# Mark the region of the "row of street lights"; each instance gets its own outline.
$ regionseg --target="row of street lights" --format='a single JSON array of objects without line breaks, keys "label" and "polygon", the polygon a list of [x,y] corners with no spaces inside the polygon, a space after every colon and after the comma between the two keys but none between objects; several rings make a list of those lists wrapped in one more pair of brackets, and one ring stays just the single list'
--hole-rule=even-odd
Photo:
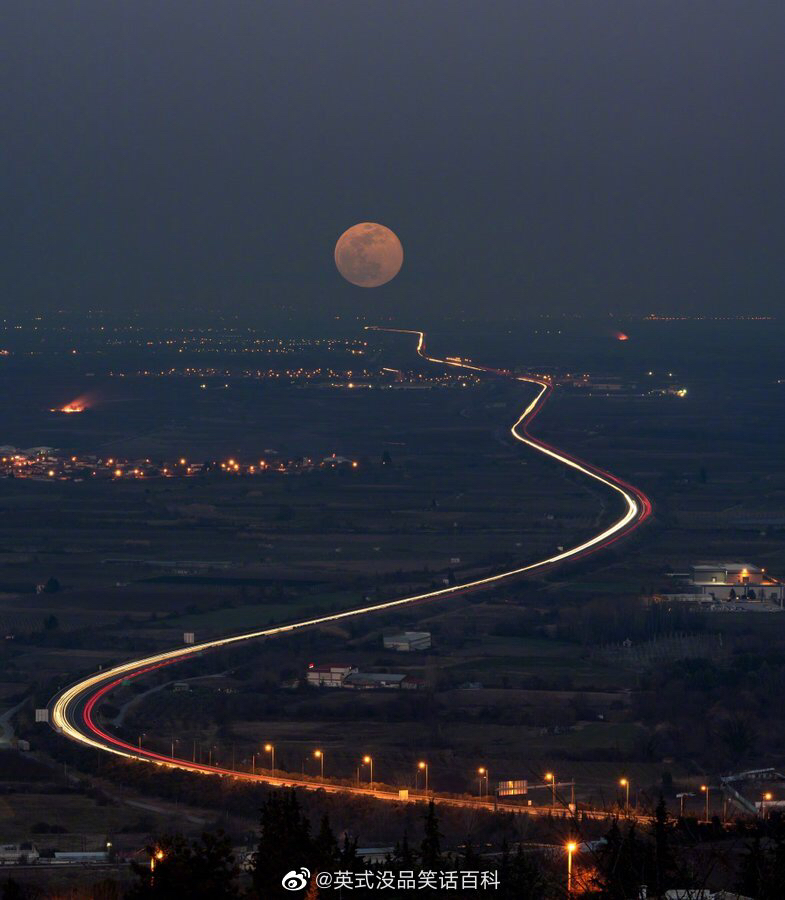
[{"label": "row of street lights", "polygon": [[[479,787],[478,792],[479,797],[489,798],[489,770],[487,766],[480,766],[477,770]],[[417,763],[417,770],[424,772],[425,784],[425,794],[429,793],[429,765],[425,760]],[[556,806],[556,776],[549,771],[544,777],[546,782],[550,782],[552,789],[552,806]],[[275,773],[275,745],[267,742],[264,746],[264,751],[270,754],[270,771]],[[320,777],[324,781],[324,765],[325,755],[323,749],[315,749],[312,756],[320,761]],[[373,771],[373,758],[369,755],[365,755],[362,759],[362,765],[369,765],[369,782],[372,787],[374,782]],[[172,737],[170,749],[171,758],[174,759],[175,746],[179,744],[180,740]],[[217,748],[210,746],[208,750],[208,765],[212,765],[212,751]],[[252,774],[256,775],[256,754],[252,754]],[[142,750],[142,740],[147,734],[141,733],[138,737],[138,749]],[[629,806],[629,786],[627,785],[627,806]],[[194,741],[194,761],[196,761],[196,741]],[[625,778],[619,782],[623,785],[628,784]],[[574,782],[572,786],[574,804]]]},{"label": "row of street lights", "polygon": [[[487,766],[480,766],[477,770],[479,787],[478,792],[479,797],[483,798],[483,782],[485,799],[489,798],[489,770]],[[699,789],[705,794],[705,821],[710,822],[710,794],[712,789],[710,785],[702,784]],[[619,786],[625,790],[625,811],[629,813],[630,807],[630,781],[626,776],[619,779]],[[544,777],[545,781],[551,785],[552,795],[552,806],[556,807],[556,775],[552,772],[547,772]],[[374,790],[373,759],[369,754],[362,757],[362,765],[369,765],[369,784]],[[429,794],[429,764],[421,760],[418,764],[418,770],[424,772],[425,784],[425,793]],[[325,755],[323,749],[315,749],[312,756],[320,761],[320,776],[324,781],[324,765]],[[275,772],[275,746],[268,742],[264,747],[264,751],[270,754],[271,771]],[[767,791],[762,794],[761,810],[765,818],[766,804],[773,800],[772,792]],[[678,795],[680,802],[680,815],[684,817],[684,801],[691,793],[684,792]],[[179,740],[172,737],[170,750],[172,759]],[[141,733],[138,738],[138,748],[142,750],[142,740],[145,734]],[[252,771],[254,775],[256,755],[252,754]],[[209,764],[212,764],[212,748],[209,748]],[[572,803],[574,806],[574,781],[571,785],[572,791]]]},{"label": "row of street lights", "polygon": [[[369,784],[372,790],[374,790],[374,758],[370,755],[366,754],[362,758],[361,764],[369,766]],[[429,764],[425,761],[419,761],[416,770],[424,772],[425,786],[425,794],[429,793]],[[324,774],[325,752],[321,749],[315,749],[312,756],[320,762],[320,777],[324,781]],[[265,751],[271,754],[271,772],[275,771],[275,746],[267,742],[264,747]],[[486,767],[481,767],[478,771],[481,777],[485,779],[486,783],[486,797],[487,795],[487,787],[488,771]],[[252,758],[252,771],[255,775],[255,754]]]}]

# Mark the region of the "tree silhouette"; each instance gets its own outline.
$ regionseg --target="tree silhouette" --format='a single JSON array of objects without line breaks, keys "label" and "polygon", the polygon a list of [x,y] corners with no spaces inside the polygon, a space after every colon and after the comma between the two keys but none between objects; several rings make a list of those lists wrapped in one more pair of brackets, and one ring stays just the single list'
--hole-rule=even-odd
[{"label": "tree silhouette", "polygon": [[258,895],[266,900],[292,895],[282,887],[281,881],[286,872],[303,867],[312,868],[313,847],[309,823],[302,811],[294,791],[287,792],[272,792],[261,808],[259,838],[254,858],[252,877],[254,887]]},{"label": "tree silhouette", "polygon": [[646,849],[642,840],[638,837],[635,824],[631,823],[624,832],[619,826],[619,821],[615,819],[605,837],[605,843],[596,854],[596,872],[593,886],[597,897],[603,900],[626,900],[630,897],[638,896],[641,884],[644,883]]},{"label": "tree silhouette", "polygon": [[320,829],[313,842],[313,859],[315,871],[331,871],[337,868],[341,855],[335,835],[330,825],[328,817],[325,813],[321,821]]},{"label": "tree silhouette", "polygon": [[653,841],[653,851],[647,875],[647,883],[652,889],[653,896],[659,896],[678,882],[678,872],[673,847],[673,840],[674,826],[668,821],[667,808],[662,794],[655,809],[652,827]]},{"label": "tree silhouette", "polygon": [[502,869],[500,876],[501,897],[511,900],[540,900],[547,896],[547,883],[542,869],[527,857],[519,844],[514,856],[509,860],[507,873]]},{"label": "tree silhouette", "polygon": [[442,860],[441,849],[441,834],[439,830],[434,800],[430,800],[425,817],[424,836],[420,847],[421,861],[424,869],[437,869]]}]

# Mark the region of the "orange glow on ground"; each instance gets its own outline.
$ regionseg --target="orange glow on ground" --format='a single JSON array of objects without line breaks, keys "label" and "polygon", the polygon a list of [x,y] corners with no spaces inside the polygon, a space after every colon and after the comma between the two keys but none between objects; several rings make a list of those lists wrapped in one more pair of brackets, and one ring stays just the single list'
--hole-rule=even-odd
[{"label": "orange glow on ground", "polygon": [[78,414],[83,412],[90,406],[88,395],[82,395],[67,403],[62,406],[53,408],[50,411],[63,414]]},{"label": "orange glow on ground", "polygon": [[615,338],[619,341],[625,341],[629,340],[629,336],[628,335],[620,331],[615,333]]}]

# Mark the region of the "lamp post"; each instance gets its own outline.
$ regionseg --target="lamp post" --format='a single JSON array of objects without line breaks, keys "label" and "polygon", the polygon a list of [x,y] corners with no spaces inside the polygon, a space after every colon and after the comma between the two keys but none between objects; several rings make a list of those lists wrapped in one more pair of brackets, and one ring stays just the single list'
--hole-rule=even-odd
[{"label": "lamp post", "polygon": [[372,790],[375,790],[374,786],[373,767],[373,758],[369,755],[364,755],[362,762],[369,766],[369,783]]},{"label": "lamp post", "polygon": [[162,861],[165,855],[163,851],[159,848],[151,855],[150,862],[150,884],[152,888],[154,881],[154,874],[156,863]]},{"label": "lamp post", "polygon": [[322,781],[324,778],[324,754],[322,750],[316,749],[313,754],[315,758],[319,759],[320,763],[320,771]]},{"label": "lamp post", "polygon": [[488,797],[489,791],[489,772],[487,767],[482,766],[478,768],[479,782],[479,795],[482,799],[482,788],[483,780],[485,780],[485,796]]},{"label": "lamp post", "polygon": [[566,846],[567,852],[567,896],[572,897],[572,861],[574,852],[577,850],[577,844],[574,842],[568,842]]},{"label": "lamp post", "polygon": [[620,779],[619,784],[624,788],[626,792],[625,811],[629,814],[629,794],[630,786],[629,779],[624,777]]},{"label": "lamp post", "polygon": [[418,768],[424,771],[425,779],[425,792],[427,796],[429,789],[429,767],[427,762],[423,761],[418,763]]},{"label": "lamp post", "polygon": [[143,733],[138,736],[138,749],[141,750],[142,748],[142,740],[145,735],[146,737],[145,733]]},{"label": "lamp post", "polygon": [[700,790],[705,793],[705,820],[708,824],[709,820],[709,815],[710,793],[710,786],[702,784]]},{"label": "lamp post", "polygon": [[680,817],[683,818],[684,816],[684,806],[685,798],[694,796],[693,792],[683,792],[676,795],[680,802]]},{"label": "lamp post", "polygon": [[552,807],[555,807],[556,803],[556,793],[555,789],[556,785],[555,774],[551,772],[545,773],[545,781],[551,783],[552,791]]},{"label": "lamp post", "polygon": [[264,748],[265,751],[271,754],[271,773],[274,774],[275,770],[275,748],[273,744],[267,743]]},{"label": "lamp post", "polygon": [[171,746],[171,758],[174,759],[174,749],[176,744],[179,744],[179,739],[175,739],[172,735]]},{"label": "lamp post", "polygon": [[761,807],[762,814],[764,819],[768,818],[767,817],[767,809],[766,804],[771,802],[773,798],[772,792],[765,792],[763,795]]},{"label": "lamp post", "polygon": [[255,778],[255,754],[256,753],[252,754],[252,774]]}]

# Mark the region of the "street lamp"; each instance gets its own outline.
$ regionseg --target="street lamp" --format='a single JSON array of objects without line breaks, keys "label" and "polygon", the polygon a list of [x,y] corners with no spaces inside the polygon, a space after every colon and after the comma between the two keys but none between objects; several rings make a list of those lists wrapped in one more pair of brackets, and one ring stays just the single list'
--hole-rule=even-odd
[{"label": "street lamp", "polygon": [[271,773],[275,774],[274,773],[275,769],[275,748],[273,744],[267,743],[264,747],[265,751],[271,754]]},{"label": "street lamp", "polygon": [[156,863],[162,861],[164,858],[164,852],[159,848],[151,855],[150,862],[150,873],[151,871],[150,882],[152,888],[154,880],[154,874]]},{"label": "street lamp", "polygon": [[374,790],[373,765],[373,758],[369,755],[365,755],[362,760],[364,764],[369,765],[370,769],[369,776],[370,774],[370,780],[369,782],[372,790]]},{"label": "street lamp", "polygon": [[142,740],[146,735],[146,733],[141,733],[138,737],[138,749],[141,750],[142,748]]},{"label": "street lamp", "polygon": [[683,818],[684,816],[684,802],[686,797],[691,797],[695,794],[691,792],[682,792],[677,794],[677,798],[679,799],[680,803],[680,817]]},{"label": "street lamp", "polygon": [[546,782],[550,782],[552,787],[552,807],[555,807],[556,803],[556,794],[555,789],[556,785],[555,774],[551,772],[547,772],[544,777]]},{"label": "street lamp", "polygon": [[174,756],[174,749],[176,744],[179,744],[179,739],[174,739],[176,738],[172,737],[171,744],[171,757],[173,760]]},{"label": "street lamp", "polygon": [[765,792],[763,795],[762,812],[764,820],[767,816],[767,812],[766,803],[772,802],[773,796],[771,792]]},{"label": "street lamp", "polygon": [[321,779],[324,780],[324,754],[322,750],[316,749],[313,754],[315,758],[319,759],[320,763]]},{"label": "street lamp", "polygon": [[705,799],[705,819],[708,824],[709,820],[709,814],[710,792],[710,786],[702,784],[700,788],[701,792],[704,792],[706,796]]},{"label": "street lamp", "polygon": [[489,772],[487,768],[488,767],[480,766],[477,771],[479,776],[479,795],[482,799],[482,786],[483,778],[485,781],[485,794],[487,799],[489,791]]},{"label": "street lamp", "polygon": [[625,777],[620,779],[619,783],[626,791],[626,798],[625,809],[629,814],[629,795],[630,785],[629,780]]},{"label": "street lamp", "polygon": [[428,786],[429,776],[429,767],[427,762],[421,761],[418,764],[418,768],[424,771],[425,777],[425,793],[428,794],[429,790]]},{"label": "street lamp", "polygon": [[571,841],[567,843],[566,847],[567,853],[567,893],[568,897],[572,895],[572,863],[573,855],[577,849],[577,844]]}]

